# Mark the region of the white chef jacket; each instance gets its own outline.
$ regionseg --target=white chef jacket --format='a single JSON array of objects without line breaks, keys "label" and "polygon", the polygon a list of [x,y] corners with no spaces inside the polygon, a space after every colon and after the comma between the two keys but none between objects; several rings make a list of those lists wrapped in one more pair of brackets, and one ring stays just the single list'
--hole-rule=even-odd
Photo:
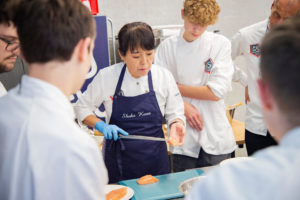
[{"label": "white chef jacket", "polygon": [[[260,54],[256,55],[251,52],[251,45],[255,45],[260,44],[263,37],[266,33],[268,24],[268,19],[265,20],[250,26],[244,28],[240,30],[234,36],[232,40],[232,59],[234,59],[238,56],[242,55],[245,57],[248,77],[247,81],[249,97],[250,97],[250,102],[247,103],[247,106],[245,122],[246,129],[256,134],[267,136],[267,129],[264,123],[261,105],[257,83],[257,79],[259,78],[259,64]],[[244,76],[237,70],[235,73],[236,79],[234,80],[244,80]]]},{"label": "white chef jacket", "polygon": [[209,172],[203,180],[196,183],[189,194],[186,198],[188,200],[198,200],[202,199],[209,200],[236,200],[265,200],[269,199],[276,200],[299,200],[300,194],[300,175],[299,171],[300,161],[300,127],[297,127],[286,134],[278,146],[270,147],[254,154],[254,160],[244,160],[241,162],[234,162],[223,165]]},{"label": "white chef jacket", "polygon": [[[204,121],[204,126],[203,130],[199,132],[187,124],[185,142],[183,146],[177,147],[171,149],[172,153],[177,154],[181,154],[197,158],[201,147],[208,153],[215,155],[225,154],[233,152],[236,147],[233,133],[225,112],[226,108],[223,99],[227,92],[231,90],[231,83],[233,71],[233,67],[230,54],[231,52],[229,40],[220,35],[205,31],[198,39],[192,42],[188,42],[182,37],[182,31],[179,35],[170,37],[163,41],[156,50],[155,63],[170,70],[174,76],[177,83],[190,86],[209,86],[216,96],[220,97],[219,101],[200,100],[191,98],[183,97],[184,101],[195,106],[202,116]],[[213,65],[211,69],[205,67],[209,58]],[[206,70],[211,72],[209,73],[204,71]]]},{"label": "white chef jacket", "polygon": [[[113,98],[120,74],[124,64],[123,62],[116,64],[100,70],[78,101],[74,106],[77,118],[82,122],[88,115],[93,115],[95,110],[103,103],[105,107],[106,114],[106,118],[109,122],[112,112],[112,108]],[[168,71],[156,65],[152,65],[151,70],[153,86],[159,106],[161,112],[168,123],[177,118],[181,119],[185,122],[183,101],[172,74]],[[127,68],[126,69],[121,88],[124,96],[137,96],[149,92],[148,80],[148,76],[144,76],[139,78],[133,78]]]},{"label": "white chef jacket", "polygon": [[0,83],[0,97],[6,95],[4,94],[8,94],[7,93],[6,89],[1,82]]},{"label": "white chef jacket", "polygon": [[104,187],[108,180],[107,173],[101,154],[96,144],[91,137],[81,130],[74,121],[75,117],[73,109],[66,96],[57,88],[46,82],[24,75],[19,85],[10,91],[7,95],[0,99],[0,111],[1,109],[0,121],[0,199],[13,200],[24,200],[39,199],[48,200],[59,199],[63,200],[88,199],[105,199],[104,191]]}]

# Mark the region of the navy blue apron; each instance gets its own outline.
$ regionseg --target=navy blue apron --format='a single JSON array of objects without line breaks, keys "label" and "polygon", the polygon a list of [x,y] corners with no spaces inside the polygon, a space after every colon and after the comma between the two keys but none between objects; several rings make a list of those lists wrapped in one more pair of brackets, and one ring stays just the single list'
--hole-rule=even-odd
[{"label": "navy blue apron", "polygon": [[[135,140],[120,139],[116,141],[110,140],[105,140],[104,155],[105,164],[107,168],[109,176],[109,183],[115,183],[122,180],[137,178],[147,174],[156,175],[170,173],[170,168],[166,143],[159,141]],[[132,97],[128,97],[122,96],[121,87],[126,69],[126,65],[124,65],[121,72],[113,99],[112,113],[110,121],[110,124],[114,124],[128,132],[130,134],[164,138],[162,127],[163,116],[162,115],[153,88],[151,71],[149,71],[148,76],[149,92],[147,93]]]}]

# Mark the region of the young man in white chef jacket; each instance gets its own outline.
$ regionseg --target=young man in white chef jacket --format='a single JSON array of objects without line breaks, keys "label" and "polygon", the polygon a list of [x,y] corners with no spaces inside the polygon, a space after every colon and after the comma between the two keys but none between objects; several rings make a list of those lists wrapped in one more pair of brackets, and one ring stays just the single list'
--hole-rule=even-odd
[{"label": "young man in white chef jacket", "polygon": [[244,56],[247,69],[247,74],[246,74],[236,66],[233,78],[234,81],[239,81],[245,88],[245,101],[247,105],[245,124],[246,125],[245,138],[246,148],[249,156],[253,155],[253,153],[261,149],[277,144],[269,132],[263,120],[263,116],[256,81],[259,75],[260,44],[263,37],[267,32],[278,24],[296,14],[300,8],[300,0],[274,0],[269,18],[240,30],[235,34],[232,40],[232,58],[234,59],[239,56]]},{"label": "young man in white chef jacket", "polygon": [[168,38],[162,42],[156,50],[155,63],[161,66],[168,68],[174,76],[181,94],[184,98],[185,114],[187,122],[185,144],[181,147],[172,148],[174,171],[182,171],[186,169],[213,165],[217,164],[223,160],[231,157],[231,154],[236,148],[234,136],[225,112],[224,95],[231,90],[231,83],[233,71],[233,67],[231,57],[231,48],[230,41],[223,36],[206,31],[208,25],[214,24],[217,18],[220,9],[216,1],[196,0],[186,0],[182,12],[182,17],[184,21],[184,29],[179,35]]},{"label": "young man in white chef jacket", "polygon": [[[11,71],[13,69],[14,65],[19,53],[19,43],[16,29],[11,20],[10,17],[6,8],[7,1],[1,1],[0,4],[0,73],[3,73]],[[0,80],[0,97],[6,94],[7,92]]]},{"label": "young man in white chef jacket", "polygon": [[269,31],[265,37],[261,45],[261,59],[260,63],[261,79],[257,81],[263,110],[264,119],[267,127],[280,145],[267,148],[254,154],[254,159],[228,163],[208,173],[207,176],[196,184],[189,194],[186,199],[191,200],[206,199],[215,200],[219,199],[228,200],[238,199],[261,200],[269,199],[284,200],[298,200],[300,196],[300,174],[299,172],[300,160],[300,80],[300,16],[290,21],[287,21]]},{"label": "young man in white chef jacket", "polygon": [[68,0],[25,0],[14,6],[14,14],[13,21],[17,28],[21,46],[23,58],[29,65],[28,75],[24,75],[19,85],[10,91],[4,97],[0,98],[0,178],[0,199],[13,200],[41,199],[46,200],[59,199],[63,200],[74,199],[105,199],[104,187],[108,180],[106,169],[97,145],[94,140],[79,128],[74,121],[74,112],[69,100],[70,95],[79,90],[84,82],[85,76],[89,69],[95,38],[95,23],[89,11],[80,1]]}]

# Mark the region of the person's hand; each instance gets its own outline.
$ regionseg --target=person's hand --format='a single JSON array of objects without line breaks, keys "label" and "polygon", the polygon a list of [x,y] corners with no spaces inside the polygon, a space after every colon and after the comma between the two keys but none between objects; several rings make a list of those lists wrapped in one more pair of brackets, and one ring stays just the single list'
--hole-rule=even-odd
[{"label": "person's hand", "polygon": [[198,110],[192,105],[188,103],[184,102],[184,108],[186,119],[186,120],[190,126],[198,131],[201,131],[203,128],[203,120]]},{"label": "person's hand", "polygon": [[113,139],[114,141],[118,140],[118,133],[119,133],[126,136],[129,135],[127,132],[115,125],[111,125],[107,124],[103,121],[100,121],[95,124],[94,128],[101,132],[104,135],[105,139]]},{"label": "person's hand", "polygon": [[246,105],[249,101],[250,103],[250,99],[248,91],[248,86],[246,86],[245,89],[245,103]]},{"label": "person's hand", "polygon": [[177,121],[173,123],[172,123],[170,127],[170,136],[168,141],[170,145],[175,146],[179,146],[183,145],[185,137],[185,127],[181,121]]}]

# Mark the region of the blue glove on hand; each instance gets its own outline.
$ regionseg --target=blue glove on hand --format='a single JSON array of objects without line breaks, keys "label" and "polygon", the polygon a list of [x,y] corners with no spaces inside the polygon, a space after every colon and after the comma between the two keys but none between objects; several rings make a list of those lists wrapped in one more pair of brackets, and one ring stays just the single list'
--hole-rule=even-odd
[{"label": "blue glove on hand", "polygon": [[128,134],[127,132],[115,125],[111,125],[107,124],[103,121],[100,121],[95,124],[94,128],[103,133],[105,139],[114,139],[114,141],[118,140],[118,133],[122,133],[120,134],[127,136]]}]

